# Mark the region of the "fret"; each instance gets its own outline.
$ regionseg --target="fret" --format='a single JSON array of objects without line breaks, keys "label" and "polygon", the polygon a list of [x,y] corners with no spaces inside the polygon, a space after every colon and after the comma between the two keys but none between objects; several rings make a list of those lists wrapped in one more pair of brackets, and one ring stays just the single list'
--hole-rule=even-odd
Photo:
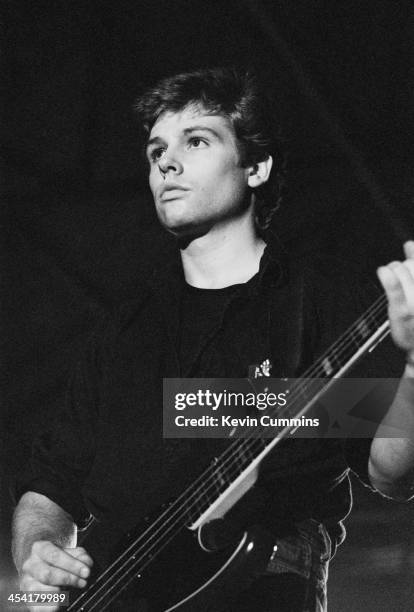
[{"label": "fret", "polygon": [[195,495],[193,495],[183,502],[183,506],[185,509],[185,511],[180,518],[182,519],[182,524],[190,524],[197,520],[208,507],[211,502],[209,501],[208,496],[205,491],[202,491],[205,487],[204,483],[195,491]]},{"label": "fret", "polygon": [[269,441],[272,441],[267,439],[257,437],[246,441],[249,445],[249,451],[252,460],[256,458],[267,446]]},{"label": "fret", "polygon": [[[301,408],[315,397],[318,392],[322,390],[326,383],[327,377],[320,376],[316,378],[309,378],[305,381],[301,381],[291,389],[291,404],[286,407],[284,412],[283,417],[295,417]],[[297,395],[300,390],[300,396]]]},{"label": "fret", "polygon": [[357,332],[357,328],[350,328],[347,335],[343,339],[338,347],[334,346],[332,347],[328,356],[322,359],[323,369],[323,375],[321,378],[325,377],[330,378],[340,370],[349,358],[361,345],[361,337]]},{"label": "fret", "polygon": [[243,459],[243,469],[250,464],[252,457],[251,450],[250,450],[248,445],[245,440],[241,440],[240,442],[239,451],[238,451],[240,455]]},{"label": "fret", "polygon": [[353,327],[350,335],[350,339],[352,340],[352,344],[347,343],[348,338],[346,338],[345,343],[345,348],[347,348],[347,352],[346,357],[348,357],[360,348],[372,334],[372,332],[368,326],[364,327],[364,333],[362,333],[362,326],[361,329]]},{"label": "fret", "polygon": [[192,524],[200,515],[199,510],[195,508],[191,507],[192,508],[189,507],[185,513],[183,518],[185,519],[184,522],[186,524]]},{"label": "fret", "polygon": [[[362,340],[366,339],[365,332],[364,330],[364,334],[363,335],[358,327],[352,327],[349,332],[350,338],[353,342],[356,348],[358,348]],[[370,330],[365,322],[364,329],[365,330],[365,329]]]},{"label": "fret", "polygon": [[217,496],[218,498],[221,494],[223,490],[223,485],[220,483],[218,475],[215,473],[212,474],[213,485],[216,491]]},{"label": "fret", "polygon": [[324,367],[322,363],[322,360],[320,360],[315,363],[314,370],[312,374],[312,378],[325,378],[327,375]]},{"label": "fret", "polygon": [[[309,401],[308,400],[307,384],[303,381],[302,381],[294,387],[295,391],[295,394],[299,393],[304,401],[305,402]],[[288,414],[291,411],[288,405],[287,405],[286,409]]]},{"label": "fret", "polygon": [[[200,495],[195,498],[192,503],[192,508],[195,512],[196,516],[200,516],[206,508],[205,499],[207,496],[205,492],[200,492]],[[208,508],[208,503],[207,506]]]},{"label": "fret", "polygon": [[373,310],[374,309],[370,309],[365,312],[364,317],[365,321],[370,328],[371,328],[371,332],[370,333],[374,332],[378,326],[378,321],[376,315]]},{"label": "fret", "polygon": [[356,327],[356,329],[359,333],[363,340],[364,340],[371,334],[370,329],[368,324],[364,317],[361,320],[357,322]]},{"label": "fret", "polygon": [[223,472],[223,476],[225,480],[226,486],[234,481],[244,469],[246,465],[246,462],[242,458],[239,453],[238,447],[236,447],[229,458],[227,458],[226,466]]},{"label": "fret", "polygon": [[332,366],[335,366],[333,362],[337,362],[336,363],[336,366],[341,366],[343,361],[341,355],[340,350],[335,347],[332,347],[330,351],[329,358],[330,361]]},{"label": "fret", "polygon": [[248,461],[252,461],[257,455],[258,453],[255,452],[252,446],[252,444],[256,441],[254,440],[244,440],[245,446],[245,450],[246,458]]},{"label": "fret", "polygon": [[221,490],[223,490],[230,484],[231,480],[230,481],[227,474],[226,476],[226,472],[223,468],[218,462],[217,465],[215,469],[215,474]]},{"label": "fret", "polygon": [[221,481],[218,477],[216,469],[198,488],[198,492],[201,492],[199,497],[203,512],[219,497],[228,485],[223,485]]},{"label": "fret", "polygon": [[235,459],[238,464],[239,464],[240,472],[241,473],[249,463],[247,459],[246,455],[241,445],[236,446],[235,455]]},{"label": "fret", "polygon": [[363,342],[363,341],[357,334],[355,330],[350,330],[347,336],[343,341],[343,343],[340,349],[340,359],[338,360],[339,364],[338,370],[340,370],[343,366],[355,352],[359,349]]},{"label": "fret", "polygon": [[327,377],[330,377],[334,370],[333,366],[329,357],[325,357],[322,361],[322,366]]},{"label": "fret", "polygon": [[388,316],[388,304],[384,295],[382,300],[375,304],[375,306],[368,310],[364,315],[365,317],[368,312],[370,317],[374,324],[374,329],[380,326],[387,320]]}]

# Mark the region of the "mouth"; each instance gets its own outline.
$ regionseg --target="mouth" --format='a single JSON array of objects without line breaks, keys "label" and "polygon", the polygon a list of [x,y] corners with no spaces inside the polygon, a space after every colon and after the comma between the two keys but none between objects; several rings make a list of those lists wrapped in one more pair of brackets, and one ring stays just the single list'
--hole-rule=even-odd
[{"label": "mouth", "polygon": [[161,191],[160,196],[160,201],[167,201],[177,199],[183,197],[185,193],[189,191],[188,189],[177,185],[169,185],[164,187]]}]

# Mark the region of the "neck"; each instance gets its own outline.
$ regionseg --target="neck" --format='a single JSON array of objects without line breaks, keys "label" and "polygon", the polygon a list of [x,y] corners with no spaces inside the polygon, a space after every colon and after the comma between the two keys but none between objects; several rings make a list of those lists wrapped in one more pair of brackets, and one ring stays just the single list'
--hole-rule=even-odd
[{"label": "neck", "polygon": [[265,247],[264,241],[257,235],[254,224],[254,218],[250,215],[244,217],[229,220],[219,226],[215,226],[208,232],[202,236],[191,241],[185,248],[181,249],[181,256],[186,282],[195,287],[215,289],[246,282],[258,272],[261,258]]}]

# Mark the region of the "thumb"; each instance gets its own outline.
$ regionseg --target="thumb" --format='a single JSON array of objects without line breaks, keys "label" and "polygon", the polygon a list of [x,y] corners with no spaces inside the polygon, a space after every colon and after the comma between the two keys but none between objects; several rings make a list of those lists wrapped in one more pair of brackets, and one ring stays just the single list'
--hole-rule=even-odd
[{"label": "thumb", "polygon": [[414,259],[414,241],[412,240],[410,240],[404,243],[404,251],[406,258],[410,259]]}]

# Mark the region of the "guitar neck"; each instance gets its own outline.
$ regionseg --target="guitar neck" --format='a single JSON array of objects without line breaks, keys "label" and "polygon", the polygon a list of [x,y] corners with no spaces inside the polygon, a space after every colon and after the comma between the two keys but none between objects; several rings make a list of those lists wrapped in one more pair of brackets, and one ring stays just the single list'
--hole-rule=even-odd
[{"label": "guitar neck", "polygon": [[[370,308],[351,325],[319,358],[303,375],[301,379],[297,379],[289,389],[289,403],[282,409],[278,408],[270,412],[269,416],[276,416],[281,419],[297,419],[304,415],[335,380],[341,377],[365,354],[372,351],[389,334],[389,324],[387,314],[387,301],[385,296],[381,296],[372,304]],[[190,489],[187,504],[187,518],[193,526],[202,523],[205,514],[221,496],[226,495],[246,477],[280,441],[294,430],[294,426],[272,426],[273,438],[259,437],[265,430],[259,425],[245,432],[250,434],[236,440],[217,458],[197,484],[196,490]]]}]

